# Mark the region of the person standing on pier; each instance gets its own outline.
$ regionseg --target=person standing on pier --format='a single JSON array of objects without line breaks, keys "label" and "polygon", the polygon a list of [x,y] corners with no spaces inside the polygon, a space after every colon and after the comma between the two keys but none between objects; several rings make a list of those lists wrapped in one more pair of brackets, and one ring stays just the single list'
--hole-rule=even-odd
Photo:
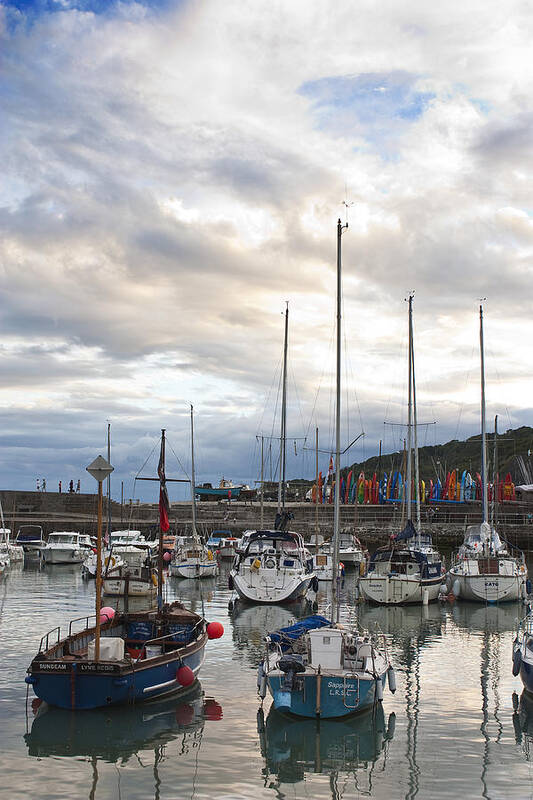
[{"label": "person standing on pier", "polygon": [[58,489],[59,493],[62,493],[62,484],[60,479],[59,482]]},{"label": "person standing on pier", "polygon": [[42,486],[41,490],[42,492],[46,492],[46,480],[44,477],[42,480]]}]

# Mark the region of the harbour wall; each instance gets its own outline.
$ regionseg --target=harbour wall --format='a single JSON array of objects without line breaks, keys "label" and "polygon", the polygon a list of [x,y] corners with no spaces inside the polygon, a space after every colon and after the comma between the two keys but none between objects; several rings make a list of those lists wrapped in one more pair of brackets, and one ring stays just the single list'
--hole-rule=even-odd
[{"label": "harbour wall", "polygon": [[[5,526],[16,533],[21,525],[34,524],[42,525],[45,535],[58,530],[74,530],[92,534],[96,533],[97,510],[97,494],[9,491],[0,489],[0,501],[2,505]],[[207,536],[215,529],[225,529],[238,536],[245,530],[259,528],[263,518],[263,527],[272,529],[276,512],[276,503],[265,503],[262,512],[260,502],[221,501],[196,503],[197,528],[202,535]],[[374,546],[385,542],[391,534],[400,532],[405,522],[400,504],[373,506],[340,506],[340,529],[355,531],[365,544]],[[480,503],[473,503],[421,506],[422,527],[432,533],[436,544],[452,547],[462,541],[466,525],[479,522],[481,518]],[[111,525],[112,530],[128,528],[140,530],[149,537],[157,536],[159,516],[157,504],[145,504],[137,502],[121,503],[110,501]],[[316,533],[328,539],[333,531],[334,506],[329,504],[316,506],[310,503],[290,503],[285,507],[293,516],[289,527],[302,533],[310,541]],[[533,507],[513,502],[499,509],[498,529],[513,544],[527,550],[533,547]],[[171,503],[170,518],[171,532],[182,534],[190,533],[192,526],[191,502]],[[103,521],[105,530],[108,518],[107,500],[104,496]]]}]

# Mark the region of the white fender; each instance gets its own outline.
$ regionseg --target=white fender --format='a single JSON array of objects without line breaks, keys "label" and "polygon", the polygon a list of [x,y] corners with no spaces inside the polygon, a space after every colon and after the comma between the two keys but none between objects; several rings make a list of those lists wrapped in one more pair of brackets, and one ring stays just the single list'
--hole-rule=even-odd
[{"label": "white fender", "polygon": [[460,583],[459,579],[456,579],[453,584],[452,589],[452,591],[455,597],[460,597]]},{"label": "white fender", "polygon": [[396,679],[394,667],[390,666],[387,673],[388,677],[388,680],[389,690],[394,694],[396,690]]},{"label": "white fender", "polygon": [[377,700],[381,702],[383,699],[383,686],[382,682],[380,678],[376,678],[376,696]]}]

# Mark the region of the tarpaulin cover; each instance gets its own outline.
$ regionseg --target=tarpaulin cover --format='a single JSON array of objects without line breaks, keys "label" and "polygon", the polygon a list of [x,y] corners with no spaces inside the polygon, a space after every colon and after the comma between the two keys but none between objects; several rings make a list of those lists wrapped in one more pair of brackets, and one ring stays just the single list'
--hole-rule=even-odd
[{"label": "tarpaulin cover", "polygon": [[301,637],[307,631],[327,626],[331,626],[331,621],[320,615],[313,615],[302,619],[293,625],[281,629],[269,635],[272,643],[281,643],[290,640],[294,641]]}]

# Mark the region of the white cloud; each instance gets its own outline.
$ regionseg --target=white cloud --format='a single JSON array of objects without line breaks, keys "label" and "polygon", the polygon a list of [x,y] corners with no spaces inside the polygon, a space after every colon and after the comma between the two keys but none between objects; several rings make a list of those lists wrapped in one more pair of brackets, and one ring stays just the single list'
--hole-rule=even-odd
[{"label": "white cloud", "polygon": [[[346,341],[368,432],[366,456],[375,444],[391,393],[391,364],[398,365],[405,333],[405,292],[415,287],[421,400],[440,408],[442,439],[455,432],[457,407],[465,397],[475,422],[475,393],[464,387],[472,341],[476,341],[476,298],[487,295],[487,338],[493,341],[495,365],[505,364],[505,379],[494,396],[520,417],[530,410],[531,384],[523,369],[525,344],[533,333],[526,287],[531,278],[531,72],[525,8],[521,3],[449,3],[445,11],[418,1],[359,8],[355,19],[351,2],[221,4],[213,0],[156,11],[131,5],[101,16],[69,9],[2,30],[3,70],[0,86],[4,116],[0,142],[5,175],[0,192],[3,399],[15,440],[30,425],[37,462],[42,436],[60,448],[69,429],[74,459],[83,432],[90,448],[104,416],[113,416],[121,449],[171,420],[180,429],[188,424],[174,399],[193,401],[210,421],[198,435],[208,456],[207,475],[233,474],[250,479],[254,439],[281,349],[283,300],[291,300],[291,365],[301,397],[293,407],[293,427],[307,428],[324,367],[331,371],[336,218],[344,215],[343,198],[354,201],[344,245]],[[304,86],[329,87],[320,113]],[[318,403],[323,426],[331,406],[323,391]],[[392,402],[403,402],[401,385]]]}]

